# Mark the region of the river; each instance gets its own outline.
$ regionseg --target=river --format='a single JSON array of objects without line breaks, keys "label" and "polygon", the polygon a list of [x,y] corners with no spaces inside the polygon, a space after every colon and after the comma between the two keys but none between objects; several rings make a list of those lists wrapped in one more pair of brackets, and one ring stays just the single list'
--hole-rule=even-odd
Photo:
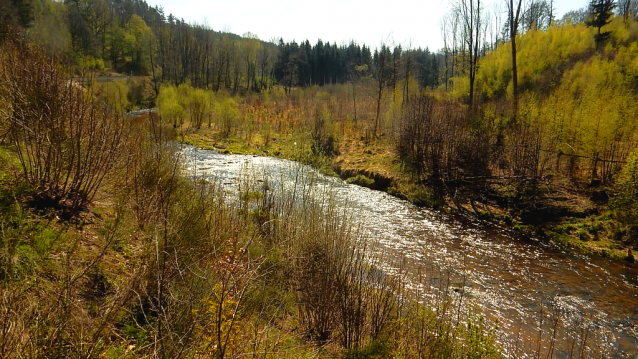
[{"label": "river", "polygon": [[600,257],[588,256],[531,238],[524,237],[494,225],[419,207],[385,193],[345,183],[340,179],[322,175],[310,167],[277,158],[222,154],[187,146],[183,151],[186,167],[191,176],[214,179],[231,192],[236,191],[243,174],[248,173],[269,183],[275,190],[290,191],[299,186],[314,186],[313,193],[324,195],[328,192],[364,235],[379,244],[378,249],[386,254],[379,258],[394,258],[381,267],[391,273],[398,258],[414,273],[419,271],[438,278],[449,276],[451,285],[490,321],[498,326],[498,341],[504,355],[513,358],[535,357],[539,346],[543,357],[547,357],[553,336],[556,349],[552,352],[555,358],[587,357],[638,358],[638,269]]}]

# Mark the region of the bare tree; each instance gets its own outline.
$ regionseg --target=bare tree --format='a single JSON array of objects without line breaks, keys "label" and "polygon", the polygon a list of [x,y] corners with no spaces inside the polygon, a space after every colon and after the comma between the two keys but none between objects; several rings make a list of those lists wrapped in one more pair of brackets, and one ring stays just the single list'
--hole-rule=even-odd
[{"label": "bare tree", "polygon": [[482,16],[482,11],[481,0],[458,0],[455,6],[458,9],[461,20],[463,42],[465,49],[464,54],[467,61],[467,69],[470,83],[469,94],[469,103],[471,107],[474,99],[474,88],[476,75],[478,67],[479,50],[482,46],[482,30],[484,26],[484,22]]},{"label": "bare tree", "polygon": [[72,216],[87,206],[93,199],[115,165],[125,136],[125,124],[122,116],[117,110],[100,99],[88,95],[84,88],[69,80],[68,74],[41,50],[22,45],[8,47],[0,56],[0,60],[7,65],[0,79],[0,101],[7,104],[7,110],[0,109],[0,114],[6,118],[9,124],[9,138],[16,150],[23,172],[24,178],[35,190],[32,200],[45,208],[57,208],[63,210],[64,215]]},{"label": "bare tree", "polygon": [[450,39],[452,24],[451,26],[452,18],[452,14],[447,14],[439,20],[439,24],[444,44],[443,50],[444,54],[444,74],[445,88],[446,92],[448,91],[449,77],[449,64],[448,60],[450,51]]},{"label": "bare tree", "polygon": [[375,51],[374,58],[374,73],[377,84],[377,106],[374,127],[374,135],[377,135],[380,119],[380,113],[383,94],[388,86],[391,84],[392,74],[392,54],[389,47],[382,43],[379,50]]},{"label": "bare tree", "polygon": [[534,0],[529,3],[522,15],[521,21],[523,22],[523,26],[525,31],[534,30],[542,30],[546,28],[551,23],[552,11],[552,4],[548,3],[547,0]]},{"label": "bare tree", "polygon": [[493,19],[489,27],[490,41],[489,48],[493,50],[497,48],[499,43],[501,40],[500,36],[502,32],[502,20],[501,16],[502,12],[502,9],[499,3],[493,3],[492,5],[491,18]]},{"label": "bare tree", "polygon": [[629,19],[633,19],[637,17],[638,15],[638,3],[634,1],[628,0],[619,0],[618,3],[618,8],[620,13],[623,17],[625,22],[628,22]]},{"label": "bare tree", "polygon": [[587,20],[589,16],[589,12],[587,8],[580,8],[580,9],[569,11],[564,14],[561,20],[561,24],[565,24],[569,21],[572,24],[582,23],[586,21]]}]

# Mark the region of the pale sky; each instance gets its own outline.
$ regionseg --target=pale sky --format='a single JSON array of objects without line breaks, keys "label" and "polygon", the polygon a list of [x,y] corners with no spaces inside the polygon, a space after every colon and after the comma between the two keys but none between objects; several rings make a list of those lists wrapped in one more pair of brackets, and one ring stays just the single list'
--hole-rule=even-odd
[{"label": "pale sky", "polygon": [[[170,13],[189,22],[205,23],[217,31],[226,31],[241,35],[247,32],[252,32],[265,41],[282,38],[286,41],[296,40],[298,42],[308,39],[314,45],[319,38],[326,42],[348,43],[351,39],[374,48],[381,42],[401,44],[405,47],[429,47],[431,51],[444,47],[439,26],[439,19],[448,12],[449,0],[416,1],[404,0],[322,0],[318,1],[280,0],[146,0],[150,6],[161,5],[166,14]],[[565,12],[587,6],[589,0],[555,0],[557,18],[561,18]],[[505,9],[504,0],[493,0],[502,2],[501,8]]]}]

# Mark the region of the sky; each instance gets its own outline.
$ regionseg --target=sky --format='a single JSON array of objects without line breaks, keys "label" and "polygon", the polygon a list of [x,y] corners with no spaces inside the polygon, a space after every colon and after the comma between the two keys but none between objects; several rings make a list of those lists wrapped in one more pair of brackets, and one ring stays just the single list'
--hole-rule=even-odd
[{"label": "sky", "polygon": [[[166,14],[171,13],[178,18],[182,18],[188,22],[206,24],[217,31],[231,32],[240,35],[250,32],[256,35],[262,40],[267,41],[282,38],[286,41],[296,40],[298,42],[308,40],[314,45],[319,38],[324,42],[348,43],[352,40],[360,44],[365,44],[374,48],[383,41],[388,44],[400,44],[405,48],[427,47],[431,50],[437,50],[443,47],[439,19],[449,11],[449,0],[365,0],[323,0],[319,1],[297,0],[146,0],[149,5],[163,7]],[[584,7],[588,4],[588,0],[554,0],[558,19],[566,12]],[[492,0],[501,2],[501,8],[505,9],[504,0]]]}]

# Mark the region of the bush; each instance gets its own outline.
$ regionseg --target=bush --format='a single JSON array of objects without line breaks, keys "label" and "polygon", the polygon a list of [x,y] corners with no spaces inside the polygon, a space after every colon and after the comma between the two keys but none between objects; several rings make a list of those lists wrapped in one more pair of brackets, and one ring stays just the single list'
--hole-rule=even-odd
[{"label": "bush", "polygon": [[333,132],[333,128],[334,124],[332,123],[331,114],[326,104],[324,104],[322,110],[316,109],[315,113],[314,126],[311,135],[313,143],[311,147],[312,153],[316,156],[333,156],[339,154],[338,148],[337,139]]},{"label": "bush", "polygon": [[116,162],[125,132],[122,116],[110,106],[90,94],[79,85],[69,80],[62,69],[39,49],[26,45],[7,45],[0,55],[0,82],[1,86],[0,101],[5,103],[9,109],[5,113],[9,139],[17,151],[25,179],[35,190],[32,194],[34,204],[39,207],[63,208],[65,214],[73,214],[86,207],[92,200]]}]

